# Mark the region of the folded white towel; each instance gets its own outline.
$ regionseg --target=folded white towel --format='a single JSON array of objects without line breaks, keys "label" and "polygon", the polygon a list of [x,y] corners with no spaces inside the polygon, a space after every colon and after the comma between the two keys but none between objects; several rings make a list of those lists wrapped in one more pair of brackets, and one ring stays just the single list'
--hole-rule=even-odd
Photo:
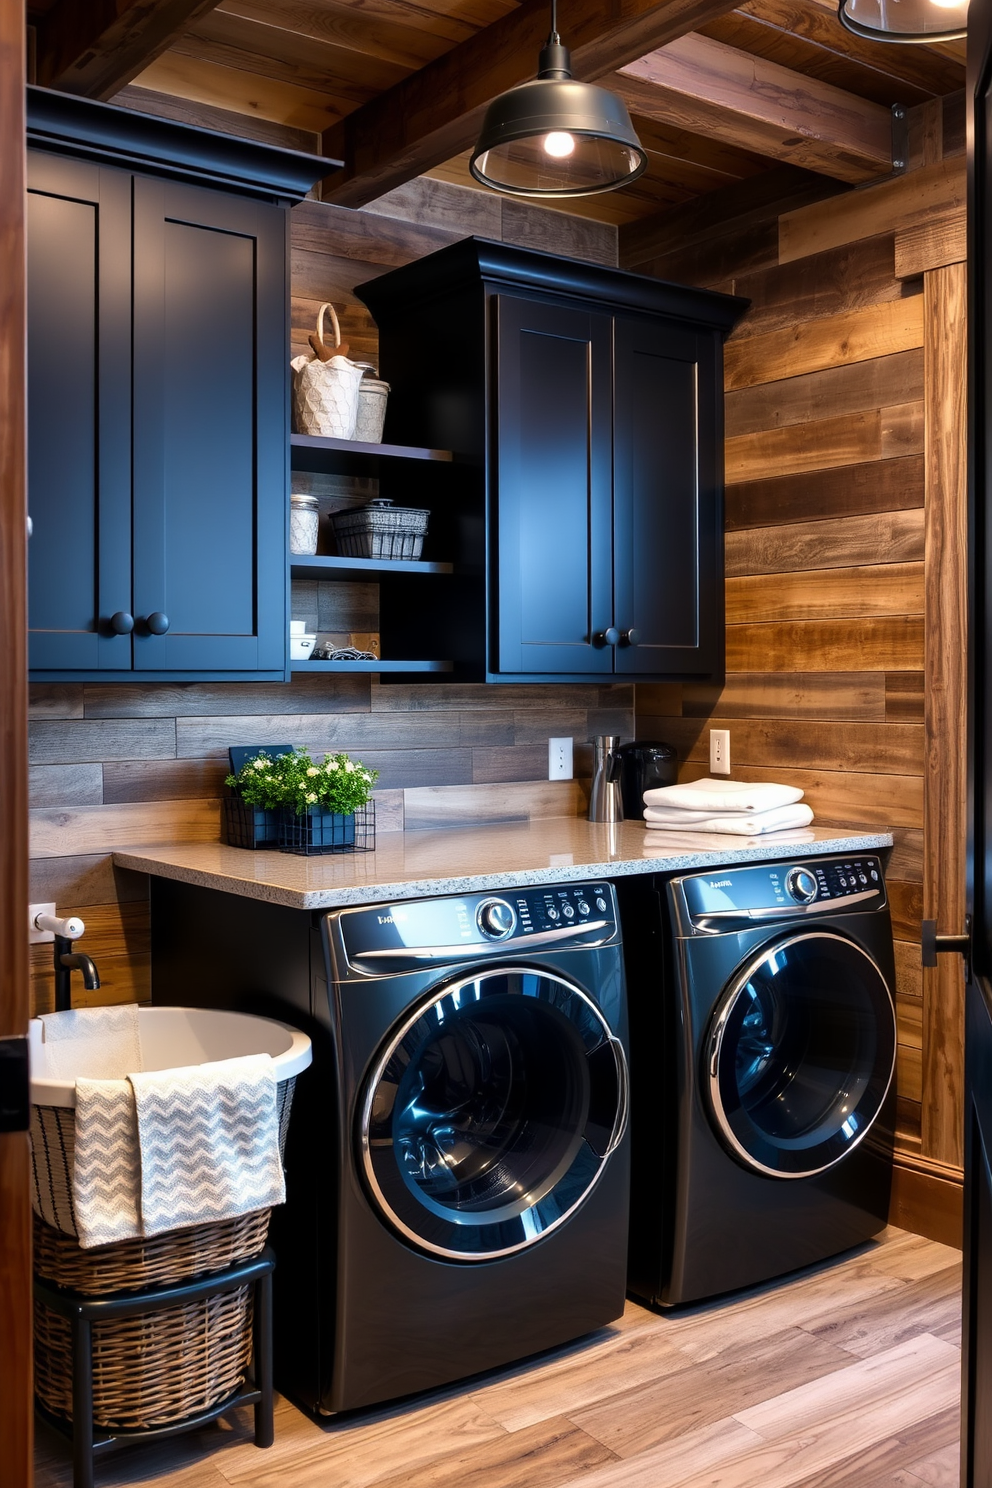
[{"label": "folded white towel", "polygon": [[78,1009],[40,1016],[49,1072],[54,1079],[75,1079],[79,1070],[85,1070],[87,1078],[95,1080],[120,1080],[130,1072],[141,1068],[141,1060],[137,1003]]},{"label": "folded white towel", "polygon": [[134,1092],[141,1162],[141,1222],[144,1235],[242,1215],[285,1202],[285,1181],[280,1157],[275,1074],[271,1055],[260,1054],[179,1069],[133,1075],[129,1080]]},{"label": "folded white towel", "polygon": [[128,1079],[76,1080],[75,1142],[72,1195],[78,1239],[82,1248],[104,1245],[141,1236],[140,1207],[140,1164],[133,1092]]},{"label": "folded white towel", "polygon": [[679,809],[694,812],[705,812],[711,816],[740,812],[750,813],[761,812],[800,801],[805,793],[800,788],[770,783],[747,783],[707,778],[689,784],[651,789],[644,793],[645,806]]},{"label": "folded white towel", "polygon": [[740,813],[730,816],[715,816],[700,820],[682,823],[645,821],[648,833],[654,830],[670,833],[674,831],[689,833],[711,833],[750,836],[757,836],[765,833],[807,826],[813,819],[812,809],[802,803],[751,814]]},{"label": "folded white towel", "polygon": [[[674,852],[710,852],[727,851],[726,836],[716,833],[709,834],[696,832],[692,833],[667,830],[644,833],[642,856],[647,860],[669,859]],[[816,840],[816,832],[811,828],[797,829],[775,831],[775,846],[809,843]],[[692,846],[688,846],[690,837]]]}]

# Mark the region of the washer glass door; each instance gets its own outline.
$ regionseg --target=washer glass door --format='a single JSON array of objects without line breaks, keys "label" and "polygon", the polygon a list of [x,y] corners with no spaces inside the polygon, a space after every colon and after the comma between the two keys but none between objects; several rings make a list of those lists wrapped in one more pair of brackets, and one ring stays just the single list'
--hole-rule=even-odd
[{"label": "washer glass door", "polygon": [[893,1000],[880,968],[857,944],[836,933],[822,931],[799,934],[766,948],[730,982],[714,1013],[706,1053],[710,1106],[719,1134],[736,1157],[753,1170],[781,1178],[807,1177],[832,1167],[865,1137],[880,1112],[895,1066],[896,1030]]},{"label": "washer glass door", "polygon": [[562,1223],[593,1188],[625,1128],[628,1104],[626,1059],[600,1008],[581,988],[553,974],[499,966],[446,984],[390,1035],[365,1086],[359,1138],[362,1167],[373,1198],[390,1222],[410,1241],[433,1254],[466,1261],[491,1259],[525,1248]]}]

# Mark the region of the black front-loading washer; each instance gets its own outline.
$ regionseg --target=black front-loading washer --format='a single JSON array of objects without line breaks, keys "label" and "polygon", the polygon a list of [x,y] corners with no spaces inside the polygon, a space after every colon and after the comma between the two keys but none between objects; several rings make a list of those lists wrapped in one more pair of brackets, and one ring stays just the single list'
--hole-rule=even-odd
[{"label": "black front-loading washer", "polygon": [[892,937],[882,866],[877,856],[858,854],[721,869],[689,876],[632,880],[620,884],[630,1003],[632,1062],[632,1197],[629,1286],[652,1305],[674,1306],[749,1286],[832,1256],[875,1236],[887,1223],[892,1165],[896,1039]]},{"label": "black front-loading washer", "polygon": [[565,1343],[617,1318],[624,1308],[629,1190],[627,1036],[623,964],[615,897],[610,884],[597,882],[509,889],[338,910],[319,917],[325,973],[313,980],[315,1074],[294,1121],[287,1163],[288,1201],[273,1230],[283,1287],[277,1356],[279,1386],[317,1413],[338,1413],[430,1389]]}]

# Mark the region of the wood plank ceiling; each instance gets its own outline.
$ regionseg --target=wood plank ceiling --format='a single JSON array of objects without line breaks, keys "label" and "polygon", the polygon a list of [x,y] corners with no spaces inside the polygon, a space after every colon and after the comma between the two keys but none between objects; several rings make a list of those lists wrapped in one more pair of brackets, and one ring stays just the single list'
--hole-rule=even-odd
[{"label": "wood plank ceiling", "polygon": [[[29,6],[35,79],[41,84],[320,153],[345,163],[324,181],[322,196],[343,206],[360,206],[424,173],[470,186],[467,159],[485,107],[494,95],[532,76],[549,25],[546,0],[241,0],[35,0]],[[690,216],[696,225],[744,210],[746,203],[779,208],[884,177],[892,170],[891,110],[959,92],[964,84],[964,43],[906,47],[867,42],[845,32],[829,0],[690,0],[561,0],[558,20],[578,77],[600,81],[624,97],[649,156],[648,172],[626,189],[568,203],[566,209],[614,224],[649,256],[650,240]]]}]

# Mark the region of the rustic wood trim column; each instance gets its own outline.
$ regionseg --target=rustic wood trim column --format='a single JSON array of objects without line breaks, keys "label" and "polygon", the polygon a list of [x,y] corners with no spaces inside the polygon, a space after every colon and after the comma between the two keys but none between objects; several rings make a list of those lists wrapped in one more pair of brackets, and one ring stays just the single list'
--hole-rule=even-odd
[{"label": "rustic wood trim column", "polygon": [[[28,983],[26,909],[28,896],[25,494],[25,161],[24,153],[25,21],[22,0],[0,0],[0,635],[3,647],[0,677],[0,1037],[27,1033]],[[0,1135],[0,1483],[6,1488],[27,1488],[32,1480],[33,1417],[30,1206],[28,1137],[20,1133]]]},{"label": "rustic wood trim column", "polygon": [[[939,933],[960,933],[965,918],[967,542],[966,501],[966,267],[957,262],[924,274],[925,438],[925,641],[924,918],[935,919]],[[923,970],[923,1067],[922,1156],[959,1169],[963,1162],[964,974],[960,956],[941,956],[937,968]]]}]

